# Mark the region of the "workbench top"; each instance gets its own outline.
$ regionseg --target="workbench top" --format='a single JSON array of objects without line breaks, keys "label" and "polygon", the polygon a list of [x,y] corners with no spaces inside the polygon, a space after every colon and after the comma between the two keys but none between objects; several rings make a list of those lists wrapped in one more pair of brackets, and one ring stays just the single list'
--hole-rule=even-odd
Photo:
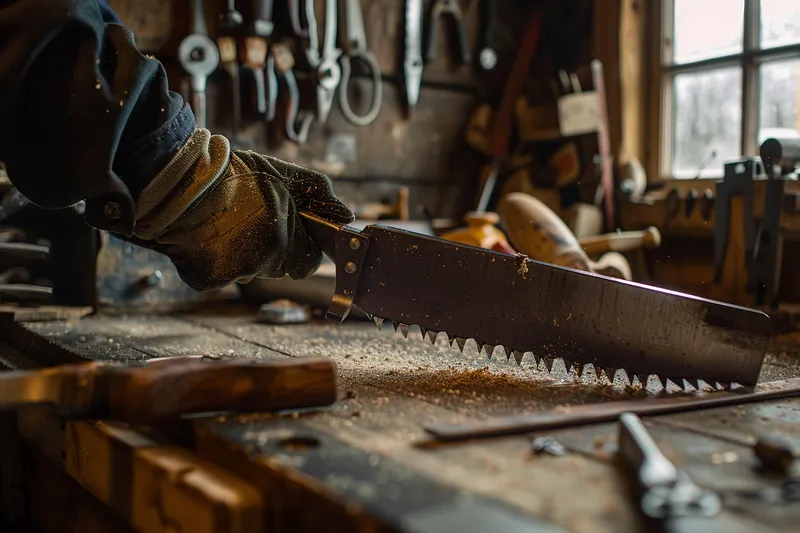
[{"label": "workbench top", "polygon": [[[198,455],[260,489],[271,531],[337,531],[502,532],[567,530],[588,533],[648,531],[618,464],[614,462],[616,423],[548,432],[568,449],[567,456],[534,455],[531,435],[447,444],[431,442],[422,428],[423,424],[460,422],[513,413],[533,412],[560,406],[641,397],[649,392],[596,382],[593,372],[585,372],[583,380],[566,374],[559,360],[551,376],[526,357],[521,366],[507,360],[499,347],[491,361],[469,340],[463,354],[441,335],[434,346],[413,327],[407,339],[390,327],[379,332],[372,323],[352,321],[340,325],[325,321],[302,325],[274,326],[257,323],[254,311],[236,310],[164,316],[91,316],[75,321],[23,322],[24,332],[15,344],[25,343],[46,365],[71,358],[140,360],[156,357],[209,354],[214,356],[256,358],[329,356],[338,364],[341,399],[329,410],[284,416],[253,415],[196,420],[193,445]],[[751,448],[757,434],[780,433],[800,447],[800,400],[784,400],[656,417],[647,423],[651,433],[667,455],[699,484],[722,492],[726,509],[712,525],[726,531],[796,531],[800,518],[800,503],[772,505],[741,496],[744,492],[779,486],[780,480],[757,473]],[[761,380],[771,381],[800,375],[800,360],[786,354],[769,355]]]}]

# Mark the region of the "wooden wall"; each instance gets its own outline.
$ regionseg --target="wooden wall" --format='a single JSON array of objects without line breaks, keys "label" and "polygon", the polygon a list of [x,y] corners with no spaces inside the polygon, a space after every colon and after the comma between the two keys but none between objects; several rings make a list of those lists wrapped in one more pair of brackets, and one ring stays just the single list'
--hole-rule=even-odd
[{"label": "wooden wall", "polygon": [[[474,205],[483,158],[466,144],[463,134],[471,113],[483,101],[498,102],[515,54],[517,43],[532,3],[525,0],[504,0],[497,3],[501,33],[498,68],[488,77],[472,65],[457,66],[454,61],[453,27],[447,19],[439,27],[437,60],[425,65],[419,104],[409,117],[406,112],[403,89],[402,60],[404,34],[404,0],[361,0],[369,46],[379,60],[383,81],[383,107],[374,125],[355,128],[342,117],[336,101],[326,125],[313,123],[307,144],[299,145],[282,138],[282,119],[267,125],[255,111],[254,92],[249,72],[242,71],[243,125],[239,147],[265,152],[322,171],[335,179],[337,192],[352,205],[365,201],[391,200],[399,186],[410,187],[411,218],[421,218],[423,206],[436,216],[456,217]],[[541,2],[548,7],[541,50],[532,67],[526,91],[533,101],[553,100],[550,81],[558,68],[575,69],[591,59],[591,1],[575,0],[568,2],[551,1]],[[188,95],[188,79],[176,61],[177,46],[188,31],[188,0],[111,0],[111,4],[135,34],[140,48],[159,57],[169,71],[172,88]],[[210,79],[208,93],[208,128],[230,135],[231,85],[229,76],[220,68]],[[313,109],[313,85],[302,59],[302,49],[307,45],[299,39],[290,39],[297,61],[296,73],[302,90],[301,107]],[[474,58],[478,46],[481,21],[478,0],[461,0],[461,4]],[[212,36],[217,32],[216,17],[226,7],[223,0],[205,0],[206,19]],[[279,14],[287,2],[277,1],[276,6],[277,37],[287,35],[288,26]],[[237,2],[237,9],[249,20],[252,2]],[[324,0],[317,0],[317,14],[324,13]],[[432,0],[425,0],[426,27]],[[318,15],[321,33],[323,24],[322,15]],[[342,14],[345,2],[340,0],[339,9]]]}]

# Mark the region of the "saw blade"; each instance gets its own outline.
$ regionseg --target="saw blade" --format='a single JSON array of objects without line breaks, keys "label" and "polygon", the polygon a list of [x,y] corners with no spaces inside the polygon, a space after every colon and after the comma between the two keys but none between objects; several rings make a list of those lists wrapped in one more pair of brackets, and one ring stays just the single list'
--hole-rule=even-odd
[{"label": "saw blade", "polygon": [[756,383],[765,354],[771,325],[768,316],[762,312],[667,290],[530,260],[526,257],[495,252],[374,224],[360,232],[369,239],[353,303],[380,323],[386,318],[399,325],[405,337],[413,324],[428,332],[444,333],[463,351],[467,339],[474,339],[479,346],[503,346],[507,355],[512,353],[518,365],[531,352],[538,363],[542,357],[550,370],[554,358],[562,358],[567,368],[574,367],[580,374],[585,364],[592,364],[596,372],[613,377],[615,369],[622,369],[632,383],[634,375],[645,381],[649,375],[680,381],[751,385]]}]

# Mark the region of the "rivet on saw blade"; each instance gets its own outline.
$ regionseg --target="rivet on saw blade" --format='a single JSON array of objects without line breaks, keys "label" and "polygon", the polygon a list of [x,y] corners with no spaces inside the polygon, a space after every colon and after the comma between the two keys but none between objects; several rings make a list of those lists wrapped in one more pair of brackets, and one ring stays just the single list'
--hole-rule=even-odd
[{"label": "rivet on saw blade", "polygon": [[382,325],[385,319],[377,317],[373,317],[373,321],[376,326],[379,330],[382,330]]},{"label": "rivet on saw blade", "polygon": [[460,351],[463,353],[465,344],[467,340],[467,339],[459,337],[456,337],[456,342]]},{"label": "rivet on saw blade", "polygon": [[425,340],[426,334],[427,333],[427,329],[420,326],[419,328],[422,336],[422,339]]},{"label": "rivet on saw blade", "polygon": [[517,365],[521,365],[524,356],[524,352],[515,350],[514,349],[513,354]]},{"label": "rivet on saw blade", "polygon": [[430,330],[428,330],[427,334],[430,341],[432,345],[435,345],[438,334],[438,332]]},{"label": "rivet on saw blade", "polygon": [[400,325],[400,329],[403,336],[406,338],[408,337],[409,329],[409,325],[401,323]]}]

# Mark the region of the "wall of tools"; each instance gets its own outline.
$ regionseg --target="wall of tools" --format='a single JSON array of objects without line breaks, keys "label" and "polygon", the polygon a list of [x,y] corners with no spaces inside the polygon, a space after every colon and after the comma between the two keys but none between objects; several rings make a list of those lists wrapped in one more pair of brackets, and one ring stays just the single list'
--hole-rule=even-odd
[{"label": "wall of tools", "polygon": [[[395,206],[401,188],[407,188],[411,218],[423,218],[423,212],[439,217],[457,217],[476,205],[484,156],[466,141],[471,118],[482,102],[498,106],[510,75],[532,3],[521,0],[496,1],[484,0],[183,0],[163,3],[156,0],[111,0],[111,4],[135,34],[140,48],[158,57],[168,68],[173,89],[182,92],[211,130],[228,135],[236,147],[260,151],[320,170],[335,179],[337,192],[353,207],[376,201]],[[591,59],[593,1],[573,2],[567,10],[558,2],[544,1],[543,29],[535,60],[525,75],[524,90],[532,106],[535,102],[556,109],[552,80],[558,80],[558,70],[572,73]],[[586,69],[583,86],[590,86],[591,75]]]}]

